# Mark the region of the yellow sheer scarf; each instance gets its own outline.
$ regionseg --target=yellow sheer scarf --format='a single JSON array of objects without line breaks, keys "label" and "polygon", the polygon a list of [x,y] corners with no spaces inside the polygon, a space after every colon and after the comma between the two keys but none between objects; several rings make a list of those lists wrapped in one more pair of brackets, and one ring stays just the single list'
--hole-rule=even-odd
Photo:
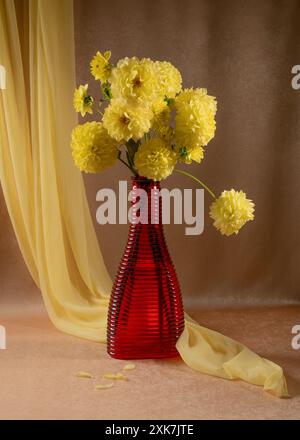
[{"label": "yellow sheer scarf", "polygon": [[[73,4],[72,0],[0,0],[0,62],[6,69],[6,89],[0,92],[0,178],[7,206],[22,253],[33,278],[40,287],[49,316],[57,328],[70,334],[96,341],[106,342],[106,318],[111,281],[103,261],[90,216],[81,175],[73,165],[69,147],[70,132],[77,122],[72,106],[72,98],[75,85]],[[186,364],[197,371],[229,379],[241,379],[257,385],[279,397],[288,396],[286,383],[281,367],[257,355],[241,344],[216,332],[202,327],[186,315],[185,329],[177,344],[178,351]]]}]

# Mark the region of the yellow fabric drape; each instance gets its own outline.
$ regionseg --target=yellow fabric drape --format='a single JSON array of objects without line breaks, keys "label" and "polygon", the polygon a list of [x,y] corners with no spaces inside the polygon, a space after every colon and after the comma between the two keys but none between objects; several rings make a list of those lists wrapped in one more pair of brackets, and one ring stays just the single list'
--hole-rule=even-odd
[{"label": "yellow fabric drape", "polygon": [[6,90],[1,92],[0,107],[1,158],[0,163],[1,181],[6,202],[23,256],[35,281],[40,287],[50,318],[60,330],[89,339],[105,341],[107,300],[111,287],[111,280],[104,265],[90,217],[81,176],[73,164],[69,149],[70,133],[78,121],[72,109],[72,100],[75,81],[73,19],[72,0],[34,0],[26,1],[0,0],[0,62],[7,70]]},{"label": "yellow fabric drape", "polygon": [[[69,147],[70,132],[77,122],[72,106],[72,98],[75,85],[73,4],[71,0],[2,0],[0,4],[0,64],[5,66],[7,73],[6,90],[0,92],[0,177],[7,206],[20,247],[29,270],[41,290],[46,308],[53,323],[60,330],[84,338],[104,342],[106,337],[106,318],[111,282],[98,246],[89,211],[81,176],[73,164]],[[260,357],[241,344],[216,332],[202,327],[186,316],[185,329],[177,344],[178,351],[187,365],[201,372],[229,379],[241,379],[261,386],[280,398],[288,395],[285,379],[281,367]]]},{"label": "yellow fabric drape", "polygon": [[281,367],[275,363],[261,357],[242,344],[217,332],[201,326],[186,314],[185,317],[185,329],[177,343],[177,348],[182,358],[186,364],[195,370],[208,374],[228,379],[240,379],[253,384],[263,386],[263,389],[278,397],[289,397],[286,381]]}]

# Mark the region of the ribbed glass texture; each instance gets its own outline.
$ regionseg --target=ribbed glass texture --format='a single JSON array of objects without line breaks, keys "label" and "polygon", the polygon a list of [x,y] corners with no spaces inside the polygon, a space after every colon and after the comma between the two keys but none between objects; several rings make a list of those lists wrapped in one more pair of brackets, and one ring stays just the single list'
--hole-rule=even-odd
[{"label": "ribbed glass texture", "polygon": [[[121,359],[164,358],[174,357],[178,355],[175,345],[177,340],[184,328],[184,315],[180,288],[175,271],[165,241],[162,224],[161,197],[159,197],[160,183],[140,177],[135,177],[132,182],[132,201],[131,210],[132,218],[127,243],[113,287],[109,307],[107,341],[108,352],[112,357]],[[144,198],[137,192],[142,188],[146,193]],[[137,220],[141,217],[142,221]]]}]

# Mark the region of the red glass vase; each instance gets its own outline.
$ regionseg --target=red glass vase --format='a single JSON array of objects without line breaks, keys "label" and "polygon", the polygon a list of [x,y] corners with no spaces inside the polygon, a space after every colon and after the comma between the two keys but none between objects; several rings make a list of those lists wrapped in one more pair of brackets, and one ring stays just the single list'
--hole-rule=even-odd
[{"label": "red glass vase", "polygon": [[[107,342],[108,353],[113,357],[119,359],[167,358],[174,357],[178,355],[175,345],[184,327],[184,314],[180,288],[174,267],[169,254],[165,241],[162,223],[161,197],[159,195],[160,183],[140,177],[134,177],[132,182],[131,223],[127,243],[112,290],[110,301],[108,319]],[[140,194],[140,189],[145,190],[143,198]]]}]

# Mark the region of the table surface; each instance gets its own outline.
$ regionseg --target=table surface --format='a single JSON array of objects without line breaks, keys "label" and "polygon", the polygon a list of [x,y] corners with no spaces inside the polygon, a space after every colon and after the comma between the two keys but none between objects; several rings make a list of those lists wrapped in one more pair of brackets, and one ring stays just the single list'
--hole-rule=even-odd
[{"label": "table surface", "polygon": [[[105,345],[84,340],[64,334],[55,329],[47,317],[43,307],[18,311],[17,315],[8,309],[5,313],[1,310],[0,323],[7,328],[7,350],[0,350],[0,419],[279,419],[300,419],[300,350],[294,350],[291,345],[293,325],[300,324],[300,306],[275,307],[226,309],[187,311],[202,324],[240,341],[261,355],[281,364],[285,371],[291,395],[291,399],[278,399],[266,393],[259,387],[240,381],[231,381],[213,377],[193,371],[179,359],[171,360],[152,360],[134,361],[136,369],[126,372],[129,381],[114,381],[114,388],[96,391],[94,385],[105,382],[101,377],[103,373],[120,371],[127,362],[112,359],[107,355]],[[81,370],[92,373],[93,379],[78,378],[74,375]]]}]

